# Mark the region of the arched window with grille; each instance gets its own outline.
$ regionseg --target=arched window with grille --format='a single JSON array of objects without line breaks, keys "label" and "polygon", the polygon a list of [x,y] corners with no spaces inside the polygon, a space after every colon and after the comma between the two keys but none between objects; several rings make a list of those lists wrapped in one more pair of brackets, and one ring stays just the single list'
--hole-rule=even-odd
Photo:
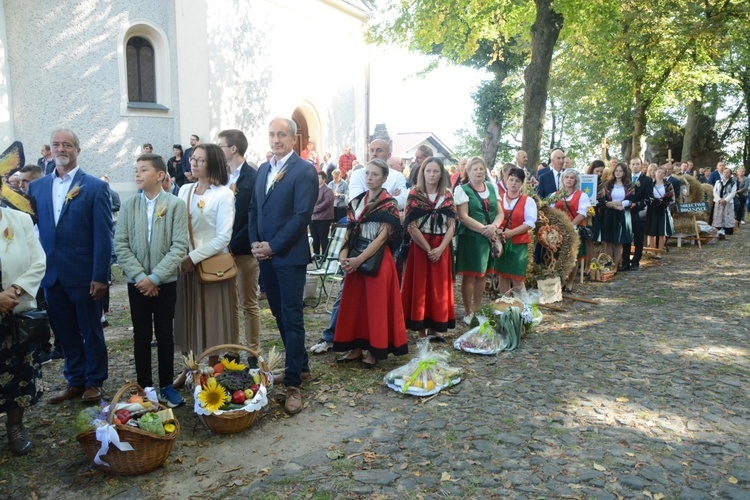
[{"label": "arched window with grille", "polygon": [[156,89],[155,66],[154,49],[151,43],[145,38],[138,36],[134,36],[128,40],[126,48],[127,75],[128,91],[128,100],[131,102],[156,102]]}]

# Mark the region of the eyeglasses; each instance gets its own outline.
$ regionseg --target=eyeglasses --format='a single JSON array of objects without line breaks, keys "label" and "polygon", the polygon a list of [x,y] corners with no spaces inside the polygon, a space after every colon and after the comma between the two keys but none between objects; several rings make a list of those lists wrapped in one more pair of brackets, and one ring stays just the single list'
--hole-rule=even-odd
[{"label": "eyeglasses", "polygon": [[218,144],[220,148],[230,148],[233,146],[227,145]]},{"label": "eyeglasses", "polygon": [[191,156],[190,160],[191,164],[193,162],[197,164],[195,165],[202,166],[206,164],[206,159],[202,158],[197,158],[193,156]]}]

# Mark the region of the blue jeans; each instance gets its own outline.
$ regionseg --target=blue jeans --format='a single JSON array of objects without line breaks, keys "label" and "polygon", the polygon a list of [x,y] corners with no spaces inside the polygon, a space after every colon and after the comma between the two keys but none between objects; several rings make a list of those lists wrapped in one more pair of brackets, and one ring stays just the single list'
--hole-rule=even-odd
[{"label": "blue jeans", "polygon": [[342,280],[338,295],[333,305],[332,310],[332,315],[330,323],[328,328],[323,331],[323,340],[330,343],[334,342],[334,335],[339,311],[343,289],[344,284]]}]

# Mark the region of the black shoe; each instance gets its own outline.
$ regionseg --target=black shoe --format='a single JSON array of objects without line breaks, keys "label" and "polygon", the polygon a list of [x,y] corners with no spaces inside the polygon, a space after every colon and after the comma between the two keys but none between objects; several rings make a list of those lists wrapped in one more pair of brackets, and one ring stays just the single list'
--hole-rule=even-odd
[{"label": "black shoe", "polygon": [[56,346],[51,352],[50,355],[50,359],[52,360],[63,359],[64,357],[62,352],[60,348]]},{"label": "black shoe", "polygon": [[28,432],[22,423],[17,425],[6,424],[7,433],[8,439],[12,452],[19,455],[28,453],[32,447],[32,443],[29,438]]},{"label": "black shoe", "polygon": [[258,361],[257,357],[253,356],[249,356],[247,360],[247,367],[250,369],[257,369],[258,367]]},{"label": "black shoe", "polygon": [[639,269],[639,263],[633,263],[632,265],[631,263],[629,270],[634,271],[640,270]]},{"label": "black shoe", "polygon": [[151,347],[157,347],[158,345],[158,344],[157,340],[152,340],[150,344]]},{"label": "black shoe", "polygon": [[106,319],[103,321],[101,321],[101,324],[102,328],[105,328],[109,326],[109,324],[107,320]]},{"label": "black shoe", "polygon": [[39,361],[40,365],[45,365],[51,362],[52,360],[49,352],[41,351],[38,356]]},{"label": "black shoe", "polygon": [[630,269],[630,265],[622,265],[616,270],[619,272],[629,271]]}]

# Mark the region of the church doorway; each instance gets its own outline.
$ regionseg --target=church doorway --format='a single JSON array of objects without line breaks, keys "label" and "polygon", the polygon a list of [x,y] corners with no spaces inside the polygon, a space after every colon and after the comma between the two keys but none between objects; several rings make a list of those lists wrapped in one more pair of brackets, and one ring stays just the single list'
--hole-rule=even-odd
[{"label": "church doorway", "polygon": [[297,107],[292,114],[292,119],[297,125],[297,133],[295,138],[294,149],[297,154],[306,159],[310,157],[310,153],[305,151],[308,147],[308,143],[312,143],[311,151],[317,152],[313,154],[316,167],[322,158],[318,152],[321,150],[322,137],[320,121],[316,110],[310,103],[304,102]]}]

